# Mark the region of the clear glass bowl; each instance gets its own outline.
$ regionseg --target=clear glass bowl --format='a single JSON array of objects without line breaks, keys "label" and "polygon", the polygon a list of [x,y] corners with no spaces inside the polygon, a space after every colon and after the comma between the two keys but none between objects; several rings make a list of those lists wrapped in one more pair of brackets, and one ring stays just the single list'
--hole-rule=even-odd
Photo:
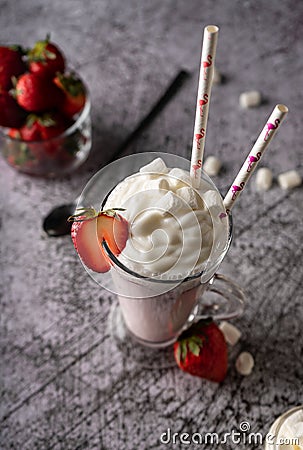
[{"label": "clear glass bowl", "polygon": [[86,88],[86,103],[73,124],[61,134],[53,138],[47,140],[33,141],[27,141],[11,138],[8,134],[9,129],[0,127],[0,145],[3,156],[7,163],[17,170],[28,174],[49,177],[61,176],[69,173],[79,167],[87,158],[91,148],[92,139],[91,118],[91,105],[88,91]]}]

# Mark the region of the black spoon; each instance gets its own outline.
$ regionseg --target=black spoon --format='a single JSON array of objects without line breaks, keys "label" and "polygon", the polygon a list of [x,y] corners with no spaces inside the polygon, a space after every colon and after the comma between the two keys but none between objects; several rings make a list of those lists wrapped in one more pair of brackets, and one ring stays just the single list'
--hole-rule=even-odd
[{"label": "black spoon", "polygon": [[[118,148],[111,157],[107,164],[113,162],[137,137],[153,120],[162,110],[166,104],[176,93],[183,84],[185,80],[190,74],[182,69],[170,84],[164,93],[154,105],[150,111],[140,122],[134,130]],[[43,230],[51,237],[56,237],[65,235],[70,233],[72,223],[67,221],[68,217],[74,214],[77,202],[77,198],[74,202],[56,207],[47,215],[43,221]]]}]

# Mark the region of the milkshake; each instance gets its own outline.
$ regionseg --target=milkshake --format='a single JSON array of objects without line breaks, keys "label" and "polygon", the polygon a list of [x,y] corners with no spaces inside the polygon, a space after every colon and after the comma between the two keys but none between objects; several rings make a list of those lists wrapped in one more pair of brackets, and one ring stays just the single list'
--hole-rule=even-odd
[{"label": "milkshake", "polygon": [[123,217],[129,222],[129,237],[125,247],[118,257],[112,255],[105,242],[105,248],[113,262],[110,272],[126,326],[136,339],[147,345],[164,346],[174,341],[187,322],[203,292],[207,289],[209,280],[213,277],[228,248],[230,240],[230,224],[224,208],[220,194],[209,179],[203,175],[198,189],[193,188],[188,171],[175,167],[167,167],[162,158],[157,158],[122,181],[111,191],[103,205],[103,209],[123,208]]}]

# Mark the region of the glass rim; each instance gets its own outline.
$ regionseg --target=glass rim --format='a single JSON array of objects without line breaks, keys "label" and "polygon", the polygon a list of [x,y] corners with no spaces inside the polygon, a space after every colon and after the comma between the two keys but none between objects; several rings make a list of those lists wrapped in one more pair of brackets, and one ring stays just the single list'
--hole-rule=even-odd
[{"label": "glass rim", "polygon": [[90,112],[91,108],[91,101],[89,91],[87,86],[85,82],[80,78],[78,74],[76,74],[83,84],[85,92],[85,102],[84,106],[77,117],[75,121],[67,128],[61,133],[53,137],[48,139],[38,140],[31,140],[29,141],[17,138],[13,138],[7,134],[4,130],[8,130],[12,127],[6,127],[0,126],[0,133],[4,139],[6,139],[12,142],[17,142],[23,144],[23,143],[28,144],[38,144],[40,145],[46,143],[54,142],[57,140],[70,136],[73,132],[77,130],[79,126],[86,118]]},{"label": "glass rim", "polygon": [[[101,169],[90,178],[78,199],[76,208],[93,207],[98,211],[102,211],[112,190],[122,181],[127,177],[140,175],[140,168],[149,163],[156,158],[162,158],[167,167],[176,167],[189,172],[190,165],[190,161],[184,157],[174,154],[157,151],[151,151],[149,152],[141,152],[121,157]],[[211,274],[215,273],[230,247],[232,239],[232,231],[233,223],[232,216],[230,213],[227,218],[226,231],[224,246],[219,255],[216,248],[212,247],[211,255],[215,252],[216,257],[214,261],[206,260],[207,266],[199,269],[195,272],[190,272],[180,273],[165,279],[164,274],[153,277],[148,274],[143,274],[129,268],[111,251],[105,240],[101,241],[100,245],[107,258],[109,263],[123,274],[131,276],[141,282],[147,282],[164,283],[168,285],[176,284],[180,284],[188,280],[197,280],[203,276],[206,282],[211,278]],[[213,190],[219,194],[223,201],[223,196],[214,182],[206,173],[202,167],[201,174],[201,179],[207,182]],[[95,281],[96,273],[88,268],[82,261],[85,268]],[[125,164],[125,159],[128,159],[128,169],[122,170]],[[210,274],[209,278],[206,281],[206,274]]]}]

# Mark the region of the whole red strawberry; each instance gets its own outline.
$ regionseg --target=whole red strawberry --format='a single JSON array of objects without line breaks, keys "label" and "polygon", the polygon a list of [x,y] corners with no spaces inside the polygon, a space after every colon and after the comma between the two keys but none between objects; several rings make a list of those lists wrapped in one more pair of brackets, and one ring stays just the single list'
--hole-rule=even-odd
[{"label": "whole red strawberry", "polygon": [[54,82],[64,93],[64,98],[61,110],[66,116],[71,118],[81,111],[83,109],[86,99],[85,88],[81,80],[73,74],[59,74],[55,77]]},{"label": "whole red strawberry", "polygon": [[58,136],[64,132],[69,125],[65,117],[58,113],[47,113],[42,115],[37,115],[33,114],[29,115],[26,124],[19,130],[21,138],[26,141],[42,141],[51,139]]},{"label": "whole red strawberry", "polygon": [[26,65],[22,59],[23,53],[22,48],[15,46],[10,47],[0,46],[0,91],[9,90],[12,86],[12,77],[17,77],[26,71]]},{"label": "whole red strawberry", "polygon": [[26,114],[24,110],[18,105],[13,97],[7,91],[2,91],[0,94],[0,125],[4,127],[13,128],[18,128],[22,126],[25,120]]},{"label": "whole red strawberry", "polygon": [[64,96],[62,92],[50,79],[41,77],[32,73],[25,73],[17,80],[15,91],[15,96],[19,105],[29,112],[41,112],[57,108],[59,108],[63,101]]},{"label": "whole red strawberry", "polygon": [[228,359],[227,352],[227,345],[223,333],[213,321],[209,320],[200,320],[180,335],[174,346],[174,353],[177,364],[183,370],[193,375],[217,382],[222,382],[226,376]]},{"label": "whole red strawberry", "polygon": [[31,72],[41,76],[50,78],[54,78],[57,72],[64,72],[65,68],[65,59],[63,54],[61,50],[53,43],[49,39],[49,35],[45,40],[37,41],[32,49],[28,53],[29,68]]}]

